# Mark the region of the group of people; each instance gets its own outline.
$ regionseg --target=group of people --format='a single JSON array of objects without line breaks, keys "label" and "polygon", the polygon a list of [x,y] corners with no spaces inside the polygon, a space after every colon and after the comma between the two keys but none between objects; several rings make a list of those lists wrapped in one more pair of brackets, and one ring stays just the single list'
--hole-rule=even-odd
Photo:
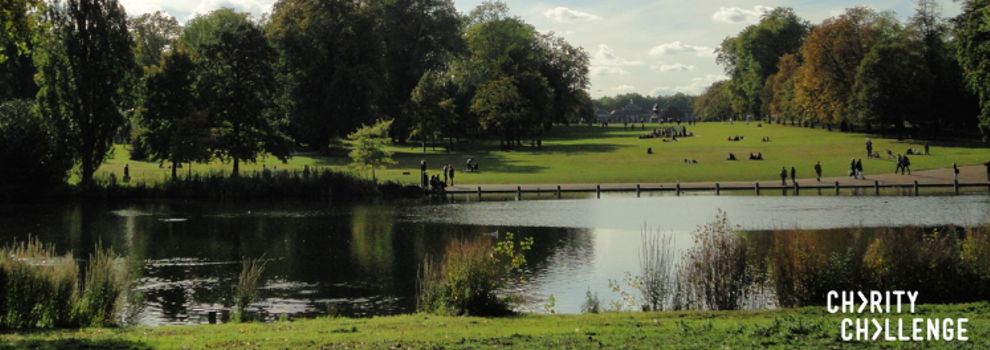
[{"label": "group of people", "polygon": [[[447,186],[453,186],[454,184],[455,170],[453,166],[449,164],[445,164],[441,169],[442,176],[437,174],[429,175],[427,171],[427,163],[424,159],[420,161],[421,175],[421,186],[426,189],[436,192],[443,192]],[[470,165],[472,160],[468,160]]]},{"label": "group of people", "polygon": [[910,165],[911,165],[910,160],[907,155],[900,155],[900,153],[897,157],[897,166],[895,169],[895,174],[899,172],[903,176],[905,172],[909,175],[911,174]]},{"label": "group of people", "polygon": [[766,142],[771,142],[771,140],[769,136],[766,136],[761,139],[761,142],[768,143]]},{"label": "group of people", "polygon": [[749,155],[749,160],[764,160],[762,153],[762,152],[755,153],[757,154],[751,153]]},{"label": "group of people", "polygon": [[850,169],[849,176],[855,179],[865,179],[864,171],[863,166],[862,159],[852,159],[850,165]]},{"label": "group of people", "polygon": [[734,142],[736,142],[744,140],[744,136],[741,136],[737,135],[735,136],[731,136],[727,138],[727,141]]}]

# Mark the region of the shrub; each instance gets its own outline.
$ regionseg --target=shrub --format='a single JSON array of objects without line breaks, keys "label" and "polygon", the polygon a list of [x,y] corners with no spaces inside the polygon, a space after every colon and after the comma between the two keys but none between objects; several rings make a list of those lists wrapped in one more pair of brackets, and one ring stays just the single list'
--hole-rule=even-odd
[{"label": "shrub", "polygon": [[650,236],[645,227],[641,236],[640,273],[638,286],[645,303],[644,309],[661,311],[670,303],[670,299],[673,295],[673,269],[675,255],[673,251],[671,242],[672,234],[663,235],[658,232]]},{"label": "shrub", "polygon": [[[91,256],[85,270],[81,271],[72,254],[56,255],[54,246],[43,244],[35,238],[24,242],[16,242],[0,249],[0,329],[61,328],[88,326],[105,326],[115,324],[121,294],[126,285],[126,275],[117,263],[117,258],[107,249],[97,246],[96,252]],[[82,271],[87,275],[80,287],[80,275]]]},{"label": "shrub", "polygon": [[267,263],[263,257],[255,259],[242,259],[242,268],[238,278],[238,282],[234,290],[234,320],[243,320],[245,310],[254,302],[257,296],[257,289],[260,278],[266,267]]},{"label": "shrub", "polygon": [[104,249],[101,244],[97,244],[96,251],[90,255],[86,270],[81,297],[77,306],[77,317],[83,326],[105,326],[117,323],[117,317],[120,313],[124,294],[128,285],[127,271],[119,261],[119,258],[108,249]]},{"label": "shrub", "polygon": [[419,273],[417,307],[418,311],[444,314],[486,316],[511,314],[514,300],[511,296],[503,296],[499,294],[510,284],[512,274],[523,266],[526,261],[524,253],[531,249],[533,240],[530,238],[517,243],[511,233],[507,233],[504,239],[495,243],[487,237],[481,237],[471,240],[454,240],[446,246],[444,256],[438,263],[432,262],[429,258],[425,259]]},{"label": "shrub", "polygon": [[592,293],[590,289],[586,291],[586,295],[584,303],[582,304],[581,311],[584,313],[591,313],[596,314],[601,311],[601,303],[597,293]]},{"label": "shrub", "polygon": [[43,189],[47,186],[60,184],[64,182],[68,171],[73,164],[62,148],[48,123],[35,112],[33,102],[24,100],[12,100],[0,103],[0,195],[15,196],[31,194],[30,190]]},{"label": "shrub", "polygon": [[748,264],[745,244],[741,237],[732,230],[725,212],[720,210],[712,222],[701,227],[693,234],[694,246],[686,252],[678,269],[678,297],[682,299],[674,303],[682,307],[715,310],[737,310],[753,285],[755,275]]}]

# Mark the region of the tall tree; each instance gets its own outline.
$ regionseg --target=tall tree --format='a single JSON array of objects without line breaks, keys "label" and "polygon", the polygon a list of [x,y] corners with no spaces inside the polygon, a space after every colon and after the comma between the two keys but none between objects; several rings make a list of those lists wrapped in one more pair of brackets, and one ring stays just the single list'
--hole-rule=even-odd
[{"label": "tall tree", "polygon": [[402,142],[407,138],[412,125],[411,111],[409,110],[411,94],[425,72],[442,69],[451,56],[464,47],[461,32],[463,22],[451,0],[383,0],[373,2],[373,15],[376,20],[376,30],[382,42],[382,52],[380,76],[376,78],[381,85],[381,93],[378,100],[379,112],[392,119],[393,123],[389,130],[394,141]]},{"label": "tall tree", "polygon": [[63,184],[67,173],[72,164],[59,147],[60,142],[49,122],[38,115],[33,101],[27,100],[0,101],[0,164],[9,165],[0,168],[0,196],[13,193],[18,194],[50,186]]},{"label": "tall tree", "polygon": [[778,71],[769,77],[767,83],[767,87],[770,99],[768,108],[769,116],[779,121],[786,120],[795,121],[800,120],[804,121],[805,116],[800,107],[795,101],[794,78],[801,63],[797,54],[786,54],[780,58],[778,65]]},{"label": "tall tree", "polygon": [[206,115],[195,108],[195,94],[193,90],[195,79],[195,66],[187,54],[181,49],[166,54],[159,66],[151,67],[145,79],[147,93],[139,110],[140,123],[144,131],[141,136],[143,143],[147,146],[152,159],[171,162],[171,174],[174,181],[177,177],[177,166],[181,163],[208,160],[211,142],[210,126]]},{"label": "tall tree", "polygon": [[778,62],[783,55],[797,52],[809,30],[809,24],[800,18],[789,8],[776,8],[761,18],[760,22],[748,27],[735,37],[726,38],[719,49],[718,60],[725,68],[731,79],[730,86],[736,111],[744,115],[751,115],[755,117],[767,116],[769,100],[764,94],[767,78],[778,70]]},{"label": "tall tree", "polygon": [[454,99],[456,92],[450,79],[442,72],[431,71],[423,75],[421,79],[412,93],[412,104],[413,128],[410,136],[421,141],[423,152],[427,152],[427,142],[432,141],[435,147],[436,140],[445,134],[449,135],[453,134],[452,125],[456,119],[456,103]]},{"label": "tall tree", "polygon": [[126,102],[122,97],[126,76],[131,73],[134,66],[131,38],[127,29],[127,18],[123,8],[116,0],[69,0],[52,2],[46,14],[48,30],[36,58],[39,71],[38,82],[40,88],[38,99],[42,113],[51,120],[67,149],[80,164],[81,184],[86,187],[92,184],[93,174],[106,157],[115,135],[126,122],[120,107]]},{"label": "tall tree", "polygon": [[546,79],[549,86],[553,91],[553,103],[552,115],[544,121],[567,123],[576,122],[580,119],[583,99],[590,82],[588,75],[590,60],[589,56],[583,48],[573,46],[564,39],[550,34],[540,34],[538,43],[542,54],[540,72]]},{"label": "tall tree", "polygon": [[966,81],[969,87],[978,96],[980,108],[979,118],[980,122],[979,126],[984,136],[984,140],[990,139],[990,67],[987,63],[986,57],[990,57],[990,0],[964,0],[962,12],[956,19],[957,55],[963,68]]},{"label": "tall tree", "polygon": [[[375,98],[379,94],[382,81],[379,71],[382,54],[382,47],[369,6],[358,0],[279,0],[274,6],[271,19],[266,28],[268,34],[279,55],[278,77],[281,88],[280,101],[291,119],[293,136],[311,149],[326,149],[335,138],[345,136],[348,132],[373,119]],[[403,100],[408,100],[408,89]]]},{"label": "tall tree", "polygon": [[517,137],[522,121],[532,108],[527,100],[519,91],[515,83],[511,78],[504,77],[499,79],[493,80],[480,87],[472,102],[471,109],[474,114],[478,115],[483,128],[497,133],[501,136],[502,146],[510,145]]},{"label": "tall tree", "polygon": [[32,51],[35,45],[36,35],[40,29],[38,14],[43,11],[44,3],[34,0],[2,0],[0,4],[0,55],[0,100],[12,99],[16,98],[23,99],[33,98],[38,91],[33,78],[35,71],[32,59]]},{"label": "tall tree", "polygon": [[815,121],[827,124],[847,126],[854,120],[854,111],[849,104],[855,81],[857,68],[872,46],[891,33],[891,28],[897,25],[889,13],[880,14],[868,8],[858,7],[849,9],[840,16],[827,19],[811,31],[800,48],[800,55],[803,61],[795,76],[795,100]]},{"label": "tall tree", "polygon": [[174,47],[175,43],[183,29],[175,18],[161,11],[157,11],[152,13],[147,13],[131,19],[129,25],[131,33],[135,43],[134,53],[138,64],[143,67],[149,67],[159,64],[163,55],[170,49]]},{"label": "tall tree", "polygon": [[[247,14],[227,9],[220,9],[203,16],[195,18],[188,23],[188,30],[180,39],[180,45],[193,42],[191,55],[196,66],[196,87],[201,108],[207,112],[216,140],[212,149],[217,156],[233,161],[232,176],[238,176],[240,161],[254,162],[261,153],[269,153],[285,161],[290,151],[290,140],[284,132],[283,113],[279,113],[273,101],[276,93],[274,68],[276,53],[269,44],[260,26],[249,19]],[[196,33],[194,37],[186,37],[186,33]]]},{"label": "tall tree", "polygon": [[884,40],[873,46],[858,67],[851,104],[857,112],[857,122],[862,125],[887,127],[892,125],[896,129],[902,132],[908,122],[915,124],[923,123],[929,116],[931,100],[931,87],[933,79],[918,44],[903,36],[900,36]]},{"label": "tall tree", "polygon": [[703,120],[727,120],[735,115],[732,106],[730,93],[728,85],[728,81],[723,80],[714,83],[707,88],[705,92],[696,98],[693,104],[693,111]]}]

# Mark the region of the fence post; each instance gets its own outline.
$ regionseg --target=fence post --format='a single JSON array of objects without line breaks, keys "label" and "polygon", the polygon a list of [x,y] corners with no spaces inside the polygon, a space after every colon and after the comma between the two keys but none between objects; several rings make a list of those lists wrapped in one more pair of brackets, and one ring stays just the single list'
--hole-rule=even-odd
[{"label": "fence post", "polygon": [[480,186],[477,187],[477,192],[478,200],[481,201],[482,199],[482,190]]},{"label": "fence post", "polygon": [[920,192],[919,183],[916,179],[914,182],[914,196],[919,196]]},{"label": "fence post", "polygon": [[879,196],[880,195],[880,191],[879,180],[874,180],[874,183],[875,195]]},{"label": "fence post", "polygon": [[517,192],[516,201],[521,200],[522,193],[521,186],[517,186]]},{"label": "fence post", "polygon": [[758,181],[756,182],[755,183],[755,187],[754,185],[756,196],[760,196],[761,189],[760,186],[760,182]]},{"label": "fence post", "polygon": [[596,195],[599,200],[601,196],[601,187],[600,185],[596,185]]},{"label": "fence post", "polygon": [[795,196],[799,196],[799,192],[800,188],[799,183],[796,181],[795,180],[793,184],[794,186],[794,194]]},{"label": "fence post", "polygon": [[954,180],[954,191],[956,195],[959,195],[960,193],[960,185],[958,180]]},{"label": "fence post", "polygon": [[717,196],[720,195],[720,185],[717,181],[715,184],[716,194]]},{"label": "fence post", "polygon": [[679,182],[676,184],[675,191],[676,195],[679,196],[681,192],[681,186]]},{"label": "fence post", "polygon": [[641,188],[640,184],[637,184],[636,187],[636,193],[638,199],[641,195]]},{"label": "fence post", "polygon": [[557,185],[556,194],[557,198],[560,199],[561,199],[561,186],[559,185]]},{"label": "fence post", "polygon": [[835,185],[834,183],[835,189],[835,195],[840,195],[840,186],[839,181],[835,181]]}]

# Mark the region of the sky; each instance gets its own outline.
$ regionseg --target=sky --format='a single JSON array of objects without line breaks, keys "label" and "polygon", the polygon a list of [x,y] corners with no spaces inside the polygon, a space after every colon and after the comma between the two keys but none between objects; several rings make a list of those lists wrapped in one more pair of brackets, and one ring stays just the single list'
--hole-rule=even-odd
[{"label": "sky", "polygon": [[[598,97],[634,92],[652,96],[677,93],[698,94],[714,81],[725,79],[724,69],[716,63],[714,50],[726,37],[735,35],[745,27],[758,21],[760,14],[772,8],[781,6],[793,8],[799,16],[814,23],[839,14],[848,7],[867,6],[882,11],[893,11],[902,20],[913,13],[915,0],[760,0],[756,1],[702,0],[618,0],[600,1],[578,0],[506,0],[512,15],[520,17],[542,32],[554,32],[572,44],[584,48],[591,57],[591,96]],[[259,16],[270,11],[274,0],[120,0],[130,16],[163,9],[181,22],[220,7],[229,7]],[[959,13],[959,4],[949,0],[938,0],[945,16],[954,16]],[[454,0],[457,9],[466,13],[479,4],[482,0]]]}]

